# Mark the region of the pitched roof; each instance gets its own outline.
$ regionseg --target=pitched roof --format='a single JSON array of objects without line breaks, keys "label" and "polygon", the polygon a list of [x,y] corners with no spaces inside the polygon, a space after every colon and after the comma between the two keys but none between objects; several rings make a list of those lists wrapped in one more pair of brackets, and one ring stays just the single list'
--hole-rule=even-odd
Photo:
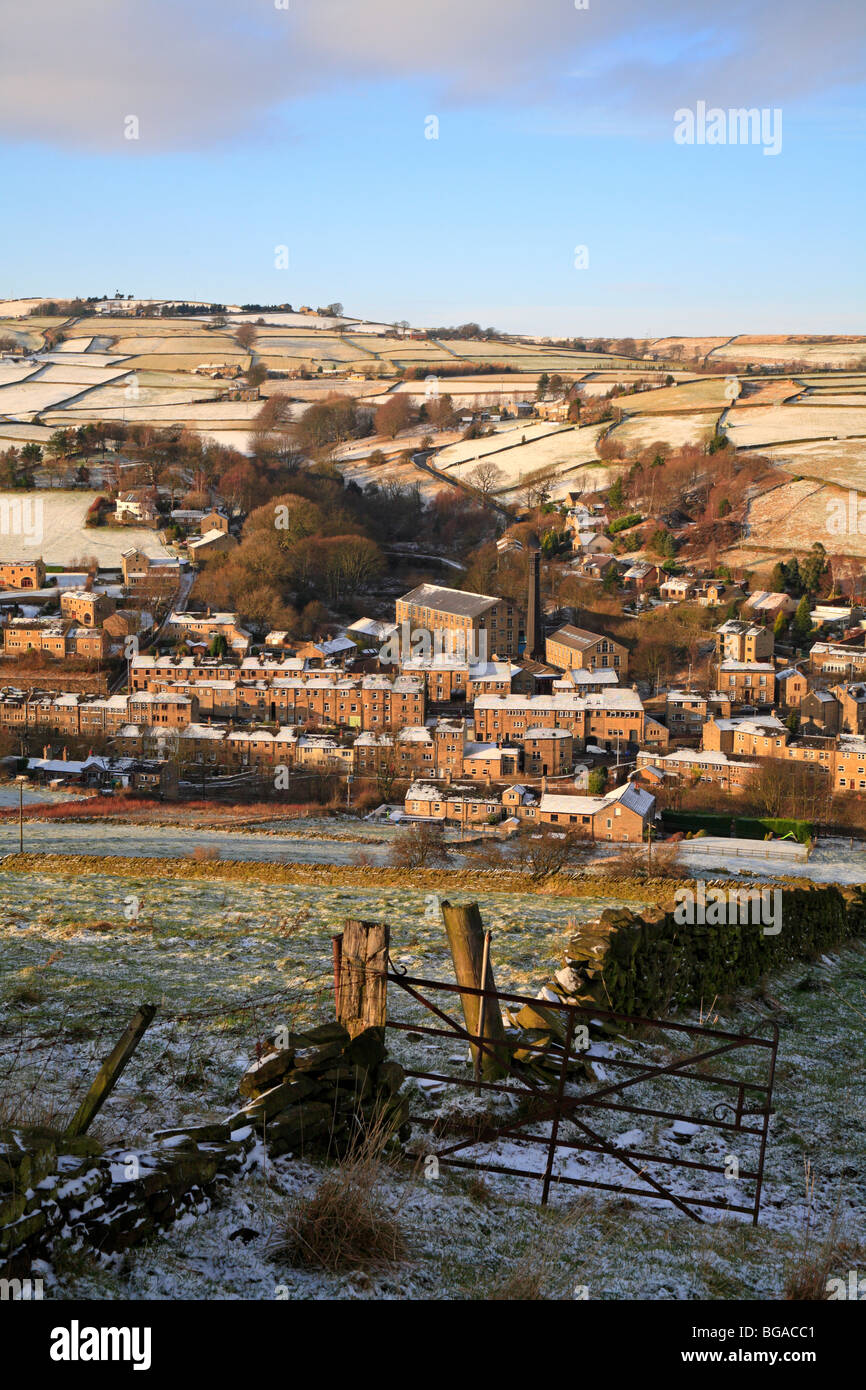
[{"label": "pitched roof", "polygon": [[571,647],[579,651],[583,651],[604,639],[605,635],[578,628],[573,625],[565,625],[552,634],[549,640]]},{"label": "pitched roof", "polygon": [[401,602],[422,606],[455,615],[472,617],[480,615],[502,600],[493,597],[425,583],[420,585],[402,597]]}]

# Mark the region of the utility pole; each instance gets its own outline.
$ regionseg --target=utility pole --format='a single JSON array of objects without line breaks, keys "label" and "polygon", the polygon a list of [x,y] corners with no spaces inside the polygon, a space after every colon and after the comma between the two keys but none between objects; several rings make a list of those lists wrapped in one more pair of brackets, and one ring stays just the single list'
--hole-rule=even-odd
[{"label": "utility pole", "polygon": [[23,781],[19,781],[19,853],[23,853],[23,789],[24,791]]}]

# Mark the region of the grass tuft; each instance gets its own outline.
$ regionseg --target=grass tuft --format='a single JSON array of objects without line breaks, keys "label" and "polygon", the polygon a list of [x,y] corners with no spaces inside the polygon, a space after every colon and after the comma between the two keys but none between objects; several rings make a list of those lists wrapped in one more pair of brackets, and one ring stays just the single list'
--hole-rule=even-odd
[{"label": "grass tuft", "polygon": [[270,1239],[269,1250],[274,1258],[287,1260],[293,1266],[334,1272],[367,1268],[389,1268],[407,1259],[407,1245],[401,1223],[385,1204],[382,1193],[383,1179],[389,1167],[383,1155],[391,1137],[391,1127],[381,1118],[355,1139],[344,1157],[320,1181],[314,1193],[295,1199],[281,1226]]}]

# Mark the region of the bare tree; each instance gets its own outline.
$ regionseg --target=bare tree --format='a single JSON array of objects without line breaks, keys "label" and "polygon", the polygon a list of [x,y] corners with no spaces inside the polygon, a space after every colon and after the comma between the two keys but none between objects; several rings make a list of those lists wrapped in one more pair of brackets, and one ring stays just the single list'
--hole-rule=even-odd
[{"label": "bare tree", "polygon": [[481,460],[466,476],[465,481],[481,493],[485,499],[500,488],[505,480],[503,472],[494,462],[487,460]]},{"label": "bare tree", "polygon": [[423,822],[419,822],[399,832],[392,845],[389,860],[393,867],[408,869],[443,866],[449,862],[450,854],[444,840],[443,830],[440,826]]},{"label": "bare tree", "polygon": [[408,394],[398,393],[391,396],[375,413],[375,429],[378,434],[387,436],[393,439],[396,435],[410,426],[414,417],[414,411]]},{"label": "bare tree", "polygon": [[560,872],[577,859],[580,849],[586,845],[586,840],[572,832],[557,832],[546,827],[540,830],[533,828],[523,830],[517,841],[514,857],[515,864],[530,876],[532,882],[540,882]]},{"label": "bare tree", "polygon": [[383,802],[390,802],[395,782],[398,776],[398,768],[393,756],[387,756],[380,761],[376,771],[377,791]]},{"label": "bare tree", "polygon": [[813,764],[793,761],[788,763],[777,759],[761,759],[748,782],[747,794],[759,814],[772,818],[787,818],[811,820],[820,823],[828,820],[832,793],[832,778],[826,771]]}]

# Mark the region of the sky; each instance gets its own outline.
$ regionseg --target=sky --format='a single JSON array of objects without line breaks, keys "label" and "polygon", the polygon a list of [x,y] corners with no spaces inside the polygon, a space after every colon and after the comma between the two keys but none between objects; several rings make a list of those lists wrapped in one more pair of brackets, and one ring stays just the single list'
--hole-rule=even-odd
[{"label": "sky", "polygon": [[[0,0],[0,169],[6,214],[0,223],[0,296],[122,294],[316,306],[339,299],[349,315],[432,326],[474,321],[508,331],[556,336],[865,332],[866,7],[861,0],[731,0],[722,7],[698,0],[313,0],[40,0],[39,6]],[[749,141],[726,113],[742,107],[764,113],[764,133]]]}]

